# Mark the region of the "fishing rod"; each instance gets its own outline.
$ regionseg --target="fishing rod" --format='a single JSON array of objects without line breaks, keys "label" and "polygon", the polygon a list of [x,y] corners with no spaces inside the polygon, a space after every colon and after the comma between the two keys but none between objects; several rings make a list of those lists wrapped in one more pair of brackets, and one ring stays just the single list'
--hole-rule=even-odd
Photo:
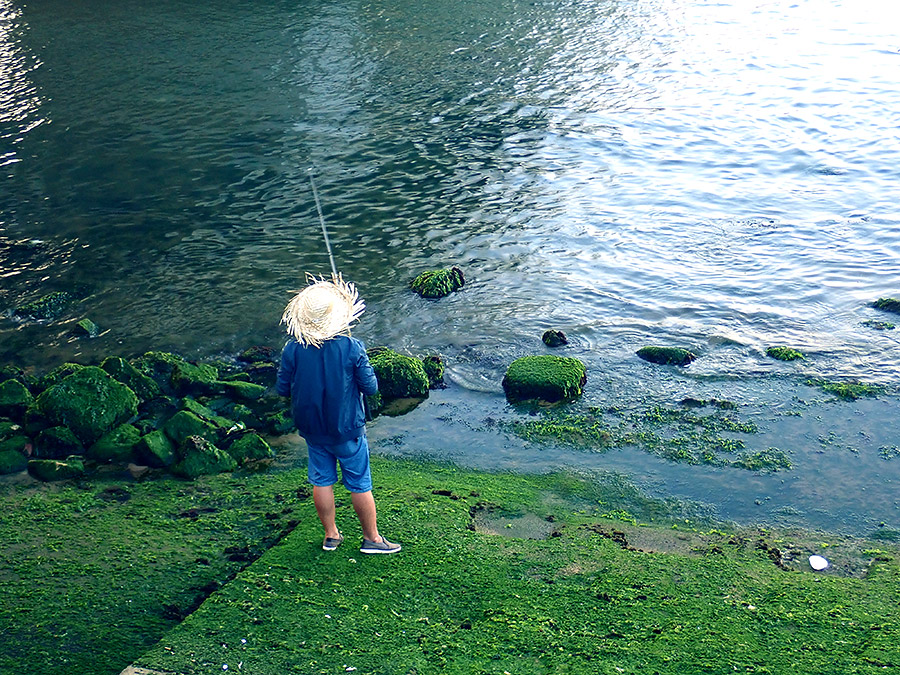
[{"label": "fishing rod", "polygon": [[[309,177],[314,199],[320,222],[333,274],[332,278],[334,282],[338,282],[338,275],[328,234],[312,170],[311,168],[309,171]],[[360,393],[363,405],[364,417],[365,421],[371,421],[375,418],[371,411],[367,395]]]},{"label": "fishing rod", "polygon": [[315,203],[323,234],[325,243],[331,266],[334,280],[338,280],[338,275],[326,226],[317,190],[312,171],[310,169],[309,176]]}]

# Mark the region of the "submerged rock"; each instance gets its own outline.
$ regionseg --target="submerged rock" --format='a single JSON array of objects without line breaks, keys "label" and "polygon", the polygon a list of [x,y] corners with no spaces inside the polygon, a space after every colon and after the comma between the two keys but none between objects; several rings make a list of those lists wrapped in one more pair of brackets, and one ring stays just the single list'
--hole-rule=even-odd
[{"label": "submerged rock", "polygon": [[384,401],[391,399],[416,397],[423,398],[428,397],[429,385],[429,379],[422,361],[418,359],[400,354],[392,350],[382,347],[378,347],[367,351],[372,366],[375,371],[379,386],[379,392]]},{"label": "submerged rock", "polygon": [[465,282],[462,270],[455,266],[449,269],[432,270],[421,273],[410,282],[410,288],[422,297],[427,298],[441,298],[463,287]]},{"label": "submerged rock", "polygon": [[516,402],[533,399],[538,399],[550,402],[573,399],[581,395],[586,379],[586,368],[580,360],[573,358],[548,355],[537,355],[518,358],[510,364],[502,381],[502,385],[507,398],[511,402]]},{"label": "submerged rock", "polygon": [[39,480],[47,482],[74,479],[83,476],[85,472],[84,464],[81,457],[71,456],[62,461],[50,459],[37,459],[29,460],[27,466],[28,473],[33,477]]},{"label": "submerged rock", "polygon": [[900,300],[893,298],[881,298],[874,302],[871,306],[880,310],[900,314]]},{"label": "submerged rock", "polygon": [[547,347],[554,348],[563,346],[568,344],[568,340],[563,331],[551,329],[544,332],[542,336],[542,341]]},{"label": "submerged rock", "polygon": [[85,318],[76,323],[71,332],[75,336],[81,338],[95,338],[99,336],[100,332],[100,327],[88,318]]},{"label": "submerged rock", "polygon": [[675,365],[684,366],[689,364],[697,358],[693,353],[686,349],[670,347],[650,346],[645,346],[635,353],[642,359],[653,363],[665,365]]},{"label": "submerged rock", "polygon": [[237,463],[233,457],[226,452],[218,448],[205,438],[198,436],[189,436],[181,445],[178,451],[180,460],[170,468],[172,473],[191,479],[204,475],[215,474],[233,470],[237,467]]},{"label": "submerged rock", "polygon": [[274,348],[267,346],[253,346],[244,350],[237,356],[237,360],[246,363],[271,362],[275,357],[276,353]]},{"label": "submerged rock", "polygon": [[895,330],[895,324],[888,322],[883,322],[872,320],[863,321],[861,325],[877,330],[881,331],[888,330]]},{"label": "submerged rock", "polygon": [[772,358],[783,361],[790,361],[802,359],[805,359],[804,354],[798,350],[787,347],[769,347],[766,351],[766,355]]},{"label": "submerged rock", "polygon": [[82,368],[46,390],[36,399],[34,406],[54,424],[66,426],[87,446],[91,445],[107,432],[134,417],[137,413],[138,399],[132,390],[114,379],[105,371],[98,367],[91,366]]},{"label": "submerged rock", "polygon": [[64,291],[58,291],[43,296],[32,302],[17,306],[13,311],[15,316],[22,318],[28,318],[36,320],[43,320],[56,318],[64,312],[74,301],[74,296]]}]

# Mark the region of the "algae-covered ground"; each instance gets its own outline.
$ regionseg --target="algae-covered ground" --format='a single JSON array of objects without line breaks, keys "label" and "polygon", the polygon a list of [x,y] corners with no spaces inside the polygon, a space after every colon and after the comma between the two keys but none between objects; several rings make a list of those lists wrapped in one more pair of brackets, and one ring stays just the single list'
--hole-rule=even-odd
[{"label": "algae-covered ground", "polygon": [[[333,554],[321,550],[321,529],[303,485],[305,471],[201,478],[193,484],[168,477],[124,485],[98,480],[69,486],[8,489],[2,497],[4,556],[0,570],[0,673],[117,673],[128,664],[177,673],[496,673],[708,673],[759,672],[873,673],[900,666],[900,563],[894,544],[769,531],[736,531],[704,521],[683,504],[649,500],[616,476],[522,475],[474,472],[450,467],[376,458],[373,463],[381,528],[405,547],[398,555],[366,557],[358,553],[359,529],[344,491],[338,490],[339,522],[348,540]],[[814,573],[806,561],[811,552],[829,557],[832,567]]]}]

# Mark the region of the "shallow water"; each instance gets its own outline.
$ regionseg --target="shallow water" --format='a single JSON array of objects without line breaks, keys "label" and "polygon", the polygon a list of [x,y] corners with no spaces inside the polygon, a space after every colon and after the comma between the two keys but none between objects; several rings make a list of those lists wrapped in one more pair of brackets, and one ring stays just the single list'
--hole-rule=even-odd
[{"label": "shallow water", "polygon": [[[499,379],[512,358],[540,351],[543,329],[559,327],[573,339],[565,354],[585,359],[591,373],[587,399],[671,398],[699,385],[740,382],[739,401],[765,408],[792,400],[792,384],[806,376],[855,377],[892,385],[900,378],[899,331],[875,331],[860,322],[886,318],[867,304],[880,297],[900,294],[900,238],[896,159],[900,145],[900,41],[894,31],[900,9],[876,0],[694,3],[687,0],[437,2],[216,3],[215,7],[180,3],[0,2],[0,309],[61,289],[74,290],[81,302],[58,322],[34,324],[0,318],[0,359],[46,368],[60,362],[163,348],[199,356],[282,340],[277,322],[288,295],[307,272],[329,272],[308,178],[314,167],[339,268],[358,284],[370,308],[356,334],[368,342],[417,353],[440,351],[450,362],[454,396],[481,418],[500,407]],[[421,301],[406,289],[416,272],[450,263],[463,267],[469,282],[463,291],[438,302]],[[702,356],[684,375],[646,366],[633,352],[646,343],[683,344]],[[840,407],[848,428],[894,433],[881,407]],[[670,483],[702,472],[635,457],[623,468]],[[871,471],[851,462],[845,469],[881,486],[897,478],[898,460]],[[786,343],[808,353],[801,366],[770,361],[763,350]],[[85,315],[105,329],[95,341],[72,341],[67,330]],[[491,465],[504,443],[484,433],[470,460]],[[562,453],[551,461],[587,465],[586,456]],[[439,429],[417,442],[423,447],[442,445]],[[824,482],[845,464],[825,458]],[[710,495],[730,514],[728,488]]]}]

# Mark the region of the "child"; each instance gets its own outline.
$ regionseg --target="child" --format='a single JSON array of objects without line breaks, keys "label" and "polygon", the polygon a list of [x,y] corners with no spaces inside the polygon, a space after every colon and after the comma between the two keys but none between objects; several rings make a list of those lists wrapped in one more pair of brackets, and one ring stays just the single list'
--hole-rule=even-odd
[{"label": "child", "polygon": [[278,394],[291,397],[292,419],[309,447],[308,477],[313,486],[314,504],[326,534],[322,546],[325,551],[335,550],[344,540],[336,526],[333,485],[337,482],[337,463],[341,468],[342,482],[351,493],[351,500],[362,527],[363,539],[360,552],[367,554],[388,554],[400,551],[401,545],[388,541],[379,533],[372,487],[362,394],[371,395],[378,391],[377,379],[361,342],[349,336],[349,327],[366,309],[353,284],[345,283],[339,274],[330,281],[312,278],[311,283],[288,303],[282,318],[292,338],[283,349],[276,387]]}]

